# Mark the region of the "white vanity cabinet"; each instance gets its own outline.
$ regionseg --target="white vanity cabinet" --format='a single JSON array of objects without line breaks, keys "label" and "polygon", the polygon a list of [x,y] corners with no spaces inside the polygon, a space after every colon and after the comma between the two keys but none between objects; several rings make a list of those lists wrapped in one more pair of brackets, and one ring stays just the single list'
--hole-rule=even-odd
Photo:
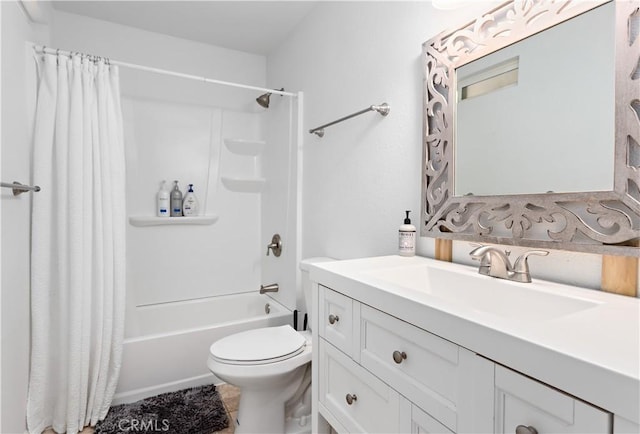
[{"label": "white vanity cabinet", "polygon": [[[315,411],[339,433],[379,432],[384,433],[514,433],[520,434],[569,433],[613,433],[613,419],[612,414],[498,364],[465,348],[332,289],[318,285],[317,324],[317,339],[314,343],[314,361],[316,405]],[[313,428],[322,431],[321,425]]]},{"label": "white vanity cabinet", "polygon": [[[404,432],[427,433],[479,432],[480,426],[485,433],[492,430],[493,397],[492,393],[493,363],[461,347],[328,288],[320,286],[318,317],[319,337],[317,345],[318,399],[322,414],[338,432],[369,432],[392,433]],[[345,336],[348,330],[351,338]]]}]

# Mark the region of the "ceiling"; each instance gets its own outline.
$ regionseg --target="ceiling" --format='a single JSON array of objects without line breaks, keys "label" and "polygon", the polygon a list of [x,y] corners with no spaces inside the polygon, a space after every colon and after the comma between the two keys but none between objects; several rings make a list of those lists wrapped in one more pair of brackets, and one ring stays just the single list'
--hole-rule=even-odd
[{"label": "ceiling", "polygon": [[282,43],[290,32],[296,27],[315,5],[317,1],[216,1],[53,1],[52,5],[57,10],[86,16],[146,30],[236,50],[263,55],[267,55]]}]

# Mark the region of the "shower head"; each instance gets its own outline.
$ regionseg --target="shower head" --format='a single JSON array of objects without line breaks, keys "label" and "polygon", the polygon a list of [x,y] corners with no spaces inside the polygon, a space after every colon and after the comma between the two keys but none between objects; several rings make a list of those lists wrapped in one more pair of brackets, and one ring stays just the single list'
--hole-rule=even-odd
[{"label": "shower head", "polygon": [[265,108],[269,108],[270,98],[271,93],[266,93],[256,98],[256,102],[261,106]]},{"label": "shower head", "polygon": [[[267,108],[269,108],[271,92],[268,92],[256,98],[256,102],[262,107]],[[280,91],[284,91],[284,87],[278,90]]]}]

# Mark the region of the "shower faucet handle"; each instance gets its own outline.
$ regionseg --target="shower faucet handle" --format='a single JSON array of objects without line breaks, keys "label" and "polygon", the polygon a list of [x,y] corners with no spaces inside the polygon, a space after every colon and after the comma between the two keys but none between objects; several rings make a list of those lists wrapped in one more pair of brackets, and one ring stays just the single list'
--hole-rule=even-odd
[{"label": "shower faucet handle", "polygon": [[275,256],[278,257],[281,255],[282,251],[282,242],[281,238],[279,234],[274,234],[273,236],[270,244],[268,244],[266,254],[268,257],[271,250]]}]

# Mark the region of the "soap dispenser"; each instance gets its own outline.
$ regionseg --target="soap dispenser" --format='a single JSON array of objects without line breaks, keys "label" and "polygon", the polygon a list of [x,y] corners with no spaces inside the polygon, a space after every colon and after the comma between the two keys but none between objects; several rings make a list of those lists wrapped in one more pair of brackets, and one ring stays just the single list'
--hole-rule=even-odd
[{"label": "soap dispenser", "polygon": [[189,188],[187,193],[185,195],[183,202],[183,216],[194,216],[198,215],[199,205],[198,201],[194,193],[193,188],[193,184],[189,184]]},{"label": "soap dispenser", "polygon": [[399,231],[399,256],[415,256],[416,227],[412,225],[409,216],[410,211],[408,210],[406,211],[406,217],[404,220],[404,224],[400,226]]},{"label": "soap dispenser", "polygon": [[177,179],[174,183],[174,187],[172,191],[171,190],[170,201],[171,208],[170,215],[172,217],[177,217],[182,216],[183,197],[178,185]]},{"label": "soap dispenser", "polygon": [[157,194],[157,217],[169,217],[170,213],[170,194],[166,187],[166,181],[163,180],[160,189]]}]

